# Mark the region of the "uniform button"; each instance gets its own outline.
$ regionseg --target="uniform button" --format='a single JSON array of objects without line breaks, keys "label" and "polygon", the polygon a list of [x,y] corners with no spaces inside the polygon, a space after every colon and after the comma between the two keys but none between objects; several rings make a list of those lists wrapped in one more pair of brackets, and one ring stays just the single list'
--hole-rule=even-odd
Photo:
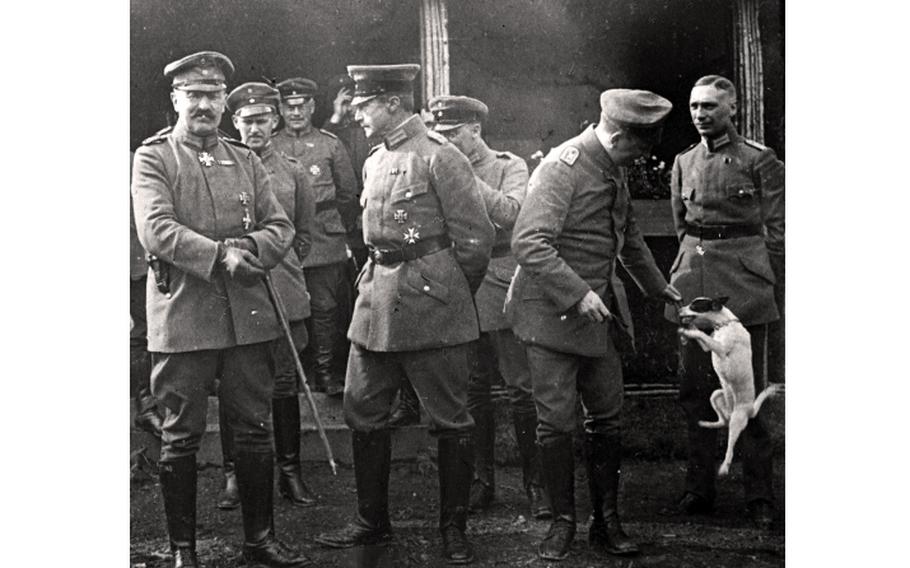
[{"label": "uniform button", "polygon": [[428,292],[430,291],[430,287],[428,285],[424,285],[423,287],[423,291]]},{"label": "uniform button", "polygon": [[406,199],[407,198],[410,198],[412,196],[412,192],[411,191],[407,191],[405,194]]},{"label": "uniform button", "polygon": [[258,312],[258,310],[254,310],[256,309],[252,310],[251,311],[251,315],[256,315]]},{"label": "uniform button", "polygon": [[567,317],[564,313],[563,315],[561,315],[559,319],[562,321],[564,321],[568,318]]}]

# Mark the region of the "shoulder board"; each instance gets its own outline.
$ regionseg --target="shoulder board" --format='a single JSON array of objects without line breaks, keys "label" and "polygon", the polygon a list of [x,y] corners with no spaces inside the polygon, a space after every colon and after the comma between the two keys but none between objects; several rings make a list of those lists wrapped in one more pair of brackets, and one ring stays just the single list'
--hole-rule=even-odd
[{"label": "shoulder board", "polygon": [[767,150],[769,148],[762,144],[752,140],[745,138],[742,139],[745,144],[761,151]]},{"label": "shoulder board", "polygon": [[245,144],[239,140],[226,136],[221,136],[220,138],[222,141],[244,149],[249,149],[249,147]]},{"label": "shoulder board", "polygon": [[169,126],[162,129],[157,132],[152,136],[147,138],[142,141],[142,145],[147,145],[156,144],[164,141],[167,135],[172,131],[173,127]]},{"label": "shoulder board", "polygon": [[432,140],[440,144],[445,144],[448,140],[444,136],[432,130],[427,130],[427,137]]},{"label": "shoulder board", "polygon": [[579,149],[573,146],[568,146],[564,148],[559,157],[559,160],[563,162],[569,166],[573,166],[577,159],[579,155]]},{"label": "shoulder board", "polygon": [[679,154],[680,155],[687,153],[697,147],[700,143],[701,142],[695,142],[688,147],[681,151]]},{"label": "shoulder board", "polygon": [[320,132],[332,138],[337,140],[338,136],[335,134],[329,131],[322,129],[318,129],[319,131]]}]

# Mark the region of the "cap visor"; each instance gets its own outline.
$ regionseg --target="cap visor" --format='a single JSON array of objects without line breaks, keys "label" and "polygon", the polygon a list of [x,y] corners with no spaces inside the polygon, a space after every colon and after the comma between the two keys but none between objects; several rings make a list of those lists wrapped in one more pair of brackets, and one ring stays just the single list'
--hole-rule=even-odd
[{"label": "cap visor", "polygon": [[352,98],[351,102],[351,106],[358,106],[373,99],[379,95],[369,95],[367,96],[356,96]]},{"label": "cap visor", "polygon": [[458,123],[454,124],[450,123],[437,123],[439,122],[433,124],[433,130],[437,132],[444,132],[448,131],[453,130],[467,123]]},{"label": "cap visor", "polygon": [[223,84],[219,85],[215,85],[208,83],[190,83],[172,87],[174,90],[189,91],[212,92],[226,90],[226,86]]},{"label": "cap visor", "polygon": [[242,118],[265,114],[270,114],[273,112],[273,108],[269,105],[250,105],[239,108],[234,114]]}]

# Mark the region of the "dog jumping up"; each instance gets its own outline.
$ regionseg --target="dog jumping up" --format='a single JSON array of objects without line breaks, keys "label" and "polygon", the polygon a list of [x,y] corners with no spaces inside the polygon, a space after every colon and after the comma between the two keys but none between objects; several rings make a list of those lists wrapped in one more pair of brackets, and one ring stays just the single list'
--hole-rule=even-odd
[{"label": "dog jumping up", "polygon": [[[700,296],[678,310],[680,321],[683,326],[678,331],[683,341],[694,339],[706,353],[710,350],[713,367],[720,381],[721,389],[715,390],[710,397],[710,402],[718,417],[716,422],[698,421],[699,425],[706,428],[721,428],[729,426],[725,458],[719,468],[718,475],[722,477],[728,475],[736,442],[750,420],[756,416],[765,400],[781,391],[784,385],[772,383],[756,397],[755,393],[750,335],[731,310],[724,305],[729,298],[723,297],[713,299]],[[713,330],[709,336],[702,329]]]}]

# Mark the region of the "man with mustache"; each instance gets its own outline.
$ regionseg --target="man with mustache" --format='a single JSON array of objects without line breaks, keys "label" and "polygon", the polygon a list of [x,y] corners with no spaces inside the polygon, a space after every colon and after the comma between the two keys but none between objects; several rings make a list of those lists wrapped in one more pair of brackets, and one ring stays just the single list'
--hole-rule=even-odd
[{"label": "man with mustache", "polygon": [[[309,297],[301,265],[311,247],[310,233],[315,213],[314,196],[299,162],[274,150],[271,143],[271,134],[278,122],[278,91],[265,83],[250,82],[238,86],[228,95],[227,106],[233,113],[232,120],[243,142],[259,156],[271,179],[272,191],[295,227],[293,244],[283,261],[271,271],[272,280],[285,308],[297,352],[307,344],[307,333],[304,321],[310,314]],[[272,401],[276,461],[279,471],[279,493],[296,505],[305,507],[315,505],[315,497],[301,477],[299,385],[295,361],[283,334],[272,345],[275,373],[275,383]],[[221,437],[225,486],[218,504],[220,509],[233,509],[240,505],[234,469],[233,433],[227,421],[222,419]]]},{"label": "man with mustache", "polygon": [[308,562],[276,539],[273,530],[273,461],[271,407],[273,384],[269,348],[281,330],[262,277],[284,259],[294,237],[294,228],[271,189],[270,178],[258,156],[241,142],[219,137],[218,126],[225,107],[226,78],[235,70],[230,60],[220,52],[202,51],[169,63],[163,73],[171,82],[171,100],[178,117],[176,125],[144,141],[135,154],[132,183],[137,234],[143,247],[156,258],[157,273],[147,286],[148,346],[152,360],[151,391],[165,409],[159,471],[169,538],[176,568],[199,567],[195,549],[197,464],[195,459],[205,430],[208,396],[219,376],[218,396],[234,435],[236,470],[243,520],[243,561],[248,564],[272,567],[300,567]]},{"label": "man with mustache", "polygon": [[277,84],[281,96],[280,109],[285,127],[274,135],[272,143],[275,149],[300,161],[316,196],[316,221],[313,226],[313,244],[309,255],[302,262],[311,298],[312,315],[309,319],[310,350],[314,363],[314,390],[333,396],[342,395],[344,381],[334,372],[335,360],[335,347],[339,339],[339,308],[350,296],[346,294],[348,250],[346,238],[348,231],[354,227],[356,214],[357,184],[349,156],[342,143],[334,134],[315,128],[311,121],[315,106],[315,96],[319,88],[314,81],[304,78],[291,78]]},{"label": "man with mustache", "polygon": [[[771,149],[738,134],[732,120],[738,106],[734,83],[716,74],[698,78],[691,92],[689,106],[692,122],[702,139],[676,156],[671,176],[671,202],[680,248],[669,277],[687,301],[700,296],[729,297],[728,305],[750,332],[755,390],[759,393],[765,386],[765,371],[767,324],[779,320],[779,304],[774,287],[784,282],[784,166]],[[693,340],[680,348],[680,401],[685,412],[689,443],[689,453],[684,493],[676,508],[683,514],[711,513],[715,496],[717,430],[699,427],[698,420],[713,420],[715,415],[708,399],[718,383],[710,357]],[[748,423],[742,437],[743,477],[747,509],[756,526],[767,531],[773,523],[772,461],[771,442],[763,412]],[[668,307],[664,317],[678,323],[676,310]]]}]

